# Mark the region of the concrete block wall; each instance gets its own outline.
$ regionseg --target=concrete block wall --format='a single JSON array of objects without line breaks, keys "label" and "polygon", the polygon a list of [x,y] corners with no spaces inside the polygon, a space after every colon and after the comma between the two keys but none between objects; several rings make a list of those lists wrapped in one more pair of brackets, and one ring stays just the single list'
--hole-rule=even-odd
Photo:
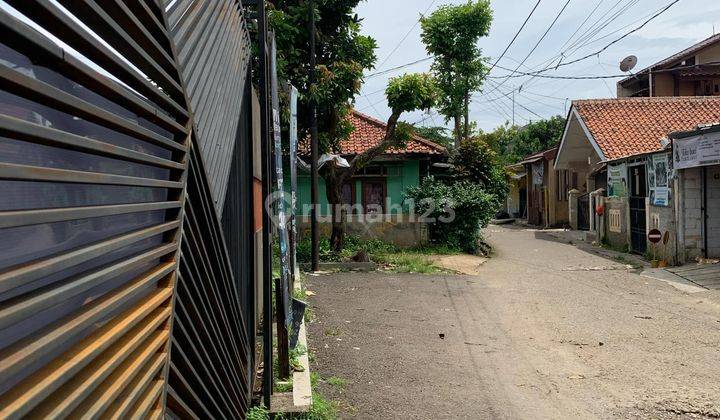
[{"label": "concrete block wall", "polygon": [[681,171],[680,178],[680,204],[682,208],[681,227],[682,240],[680,246],[680,253],[679,257],[681,262],[692,261],[697,257],[702,255],[703,245],[702,202],[702,168],[689,168]]},{"label": "concrete block wall", "polygon": [[[630,233],[629,226],[629,203],[626,197],[605,197],[604,200],[605,211],[604,216],[604,237],[606,242],[613,247],[618,248],[624,248],[629,246],[629,237]],[[620,220],[620,227],[619,232],[611,231],[610,214],[614,212],[619,212]]]},{"label": "concrete block wall", "polygon": [[[407,215],[387,215],[367,216],[371,218],[376,217],[376,219],[365,220],[362,215],[351,215],[346,223],[346,234],[355,235],[363,239],[378,239],[406,248],[428,245],[428,224],[417,221],[411,221]],[[310,235],[310,218],[302,215],[298,220],[298,240],[302,240],[306,235]],[[330,237],[333,225],[328,221],[324,220],[319,223],[320,236]]]},{"label": "concrete block wall", "polygon": [[[669,241],[667,245],[659,244],[656,251],[657,259],[666,258],[671,265],[676,265],[678,262],[677,248],[676,244],[677,240],[677,226],[674,206],[672,201],[668,207],[648,205],[648,218],[649,220],[648,229],[659,229],[662,233],[669,232]],[[648,250],[652,253],[652,244],[648,243]]]}]

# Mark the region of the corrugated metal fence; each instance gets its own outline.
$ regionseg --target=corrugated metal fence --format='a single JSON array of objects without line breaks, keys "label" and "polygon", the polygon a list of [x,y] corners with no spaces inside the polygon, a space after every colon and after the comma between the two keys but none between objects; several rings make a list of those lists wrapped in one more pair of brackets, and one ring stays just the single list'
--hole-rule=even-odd
[{"label": "corrugated metal fence", "polygon": [[252,188],[252,155],[249,134],[249,39],[238,0],[172,0],[162,7],[150,0],[7,0],[0,10],[0,149],[0,418],[99,417],[125,418],[175,416],[186,418],[243,417],[248,408],[254,371],[254,289],[253,260],[252,237],[252,201],[237,198]]}]

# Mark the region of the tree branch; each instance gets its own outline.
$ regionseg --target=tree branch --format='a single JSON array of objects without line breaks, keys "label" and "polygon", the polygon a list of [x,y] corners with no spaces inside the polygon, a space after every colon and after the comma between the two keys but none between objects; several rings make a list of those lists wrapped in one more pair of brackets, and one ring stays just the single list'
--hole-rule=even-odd
[{"label": "tree branch", "polygon": [[399,119],[401,115],[401,111],[393,111],[393,112],[388,121],[386,128],[386,132],[383,140],[377,145],[368,149],[364,152],[355,156],[350,163],[350,169],[353,174],[357,169],[361,169],[377,157],[385,152],[389,148],[395,145],[396,139],[396,131]]}]

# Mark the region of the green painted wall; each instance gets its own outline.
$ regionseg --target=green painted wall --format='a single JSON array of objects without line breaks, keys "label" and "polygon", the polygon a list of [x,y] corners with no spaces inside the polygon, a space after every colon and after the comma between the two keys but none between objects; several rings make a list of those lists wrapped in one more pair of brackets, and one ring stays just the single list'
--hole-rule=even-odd
[{"label": "green painted wall", "polygon": [[[386,177],[387,195],[390,204],[402,205],[402,193],[408,187],[418,185],[420,177],[420,162],[416,160],[409,160],[401,162],[384,164],[388,169],[388,176]],[[309,215],[309,211],[305,207],[309,205],[311,201],[310,184],[310,178],[309,174],[301,173],[298,177],[298,214]],[[320,215],[324,215],[328,214],[328,203],[326,198],[324,181],[321,176],[319,180],[319,196],[321,207]],[[362,194],[361,179],[355,179],[356,203],[362,203]],[[393,214],[398,213],[397,209],[390,209]],[[289,180],[285,180],[285,185],[290,186]]]}]

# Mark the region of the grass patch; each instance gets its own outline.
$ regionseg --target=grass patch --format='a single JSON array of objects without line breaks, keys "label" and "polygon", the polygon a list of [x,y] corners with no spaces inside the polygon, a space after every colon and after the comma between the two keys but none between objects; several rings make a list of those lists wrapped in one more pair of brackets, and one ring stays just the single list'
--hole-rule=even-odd
[{"label": "grass patch", "polygon": [[334,377],[331,377],[327,378],[326,382],[330,385],[342,390],[343,390],[347,387],[348,381],[343,378],[332,376]]},{"label": "grass patch", "polygon": [[326,329],[325,328],[324,334],[327,336],[337,337],[342,335],[343,334],[342,330],[338,327],[331,327]]},{"label": "grass patch", "polygon": [[409,251],[398,252],[400,253],[386,254],[374,256],[376,262],[385,266],[388,271],[395,273],[405,273],[434,274],[449,273],[449,271],[435,265],[427,255]]}]

